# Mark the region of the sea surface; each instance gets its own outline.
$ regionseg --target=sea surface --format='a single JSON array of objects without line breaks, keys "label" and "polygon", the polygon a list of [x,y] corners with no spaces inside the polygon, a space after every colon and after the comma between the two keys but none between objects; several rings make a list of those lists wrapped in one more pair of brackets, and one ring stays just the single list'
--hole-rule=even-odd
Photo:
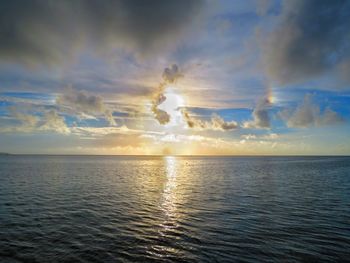
[{"label": "sea surface", "polygon": [[23,156],[0,156],[0,262],[346,262],[350,262],[350,157],[132,157],[100,156]]}]

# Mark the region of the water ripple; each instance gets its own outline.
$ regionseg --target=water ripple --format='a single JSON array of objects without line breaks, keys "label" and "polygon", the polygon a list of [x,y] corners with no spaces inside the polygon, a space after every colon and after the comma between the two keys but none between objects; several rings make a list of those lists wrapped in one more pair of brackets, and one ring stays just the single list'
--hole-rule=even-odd
[{"label": "water ripple", "polygon": [[279,262],[283,261],[296,262],[324,261],[345,262],[350,258],[350,157],[280,157],[248,158],[150,157],[16,156],[0,156],[0,262],[236,262]]}]

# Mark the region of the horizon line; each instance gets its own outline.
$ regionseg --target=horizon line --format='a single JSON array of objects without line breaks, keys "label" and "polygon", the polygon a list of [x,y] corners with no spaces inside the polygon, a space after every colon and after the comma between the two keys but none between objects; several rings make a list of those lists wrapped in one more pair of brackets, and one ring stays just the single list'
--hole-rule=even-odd
[{"label": "horizon line", "polygon": [[0,156],[9,156],[13,155],[22,156],[26,155],[37,156],[103,156],[126,157],[350,157],[350,155],[342,154],[282,154],[278,155],[270,154],[242,154],[244,155],[235,154],[229,155],[231,154],[213,154],[215,155],[205,154],[182,155],[170,154],[167,155],[163,154],[62,154],[56,153],[58,154],[40,153],[14,153],[0,152]]}]

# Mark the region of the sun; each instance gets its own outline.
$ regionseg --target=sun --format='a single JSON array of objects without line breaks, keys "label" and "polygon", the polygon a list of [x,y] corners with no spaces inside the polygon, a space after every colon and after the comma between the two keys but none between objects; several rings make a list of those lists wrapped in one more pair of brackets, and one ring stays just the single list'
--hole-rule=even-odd
[{"label": "sun", "polygon": [[160,106],[159,104],[159,109],[166,111],[170,116],[170,122],[166,125],[171,126],[173,126],[178,125],[182,123],[182,117],[181,113],[179,109],[185,105],[185,101],[184,101],[183,97],[176,93],[175,92],[173,88],[168,88],[165,94],[166,99]]}]

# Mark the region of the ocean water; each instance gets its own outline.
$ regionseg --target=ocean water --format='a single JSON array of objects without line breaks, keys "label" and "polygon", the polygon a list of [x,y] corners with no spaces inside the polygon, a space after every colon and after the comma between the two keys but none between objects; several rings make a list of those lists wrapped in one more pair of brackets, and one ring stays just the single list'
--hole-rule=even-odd
[{"label": "ocean water", "polygon": [[146,157],[67,156],[0,156],[0,262],[342,262],[350,260],[350,157]]}]

